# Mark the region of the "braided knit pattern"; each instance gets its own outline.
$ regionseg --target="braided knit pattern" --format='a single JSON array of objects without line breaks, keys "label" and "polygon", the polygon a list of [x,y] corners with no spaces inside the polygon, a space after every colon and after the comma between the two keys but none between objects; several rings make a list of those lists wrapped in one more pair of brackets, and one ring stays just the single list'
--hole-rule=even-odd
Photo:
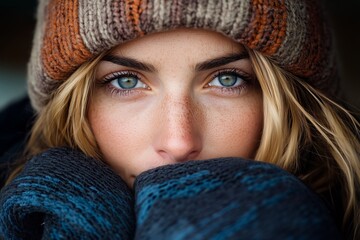
[{"label": "braided knit pattern", "polygon": [[319,239],[341,239],[337,228],[332,217],[319,198],[296,178],[287,172],[272,165],[235,158],[224,158],[202,161],[195,161],[157,168],[143,173],[136,180],[135,191],[135,207],[137,224],[135,238],[140,240],[153,239],[189,239],[196,240],[205,239],[209,240],[230,239]]},{"label": "braided knit pattern", "polygon": [[39,110],[48,102],[50,94],[82,64],[93,57],[127,40],[155,32],[164,31],[181,27],[206,29],[219,32],[238,42],[269,56],[282,67],[307,81],[320,89],[329,90],[331,83],[337,74],[334,61],[329,34],[321,17],[321,13],[316,0],[230,0],[226,1],[208,0],[61,0],[40,0],[38,11],[38,20],[36,29],[33,49],[28,70],[29,92],[34,107]]},{"label": "braided knit pattern", "polygon": [[76,151],[64,148],[48,150],[28,162],[23,172],[0,192],[0,238],[9,239],[132,239],[134,232],[135,225],[133,209],[133,195],[121,178],[103,163],[92,158],[88,158]]}]

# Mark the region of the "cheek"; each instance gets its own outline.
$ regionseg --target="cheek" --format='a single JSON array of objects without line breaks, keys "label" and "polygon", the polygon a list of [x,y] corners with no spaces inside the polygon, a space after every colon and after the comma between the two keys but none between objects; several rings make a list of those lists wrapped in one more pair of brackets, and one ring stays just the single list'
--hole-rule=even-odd
[{"label": "cheek", "polygon": [[98,102],[96,103],[91,103],[90,105],[88,114],[91,127],[98,145],[105,161],[119,174],[126,180],[130,175],[129,171],[133,168],[132,163],[132,159],[140,153],[140,146],[143,146],[142,142],[144,141],[146,134],[143,123],[147,121],[144,116],[139,118],[137,114],[129,114],[129,109],[125,109],[118,106],[106,103]]},{"label": "cheek", "polygon": [[227,107],[217,107],[217,111],[207,111],[209,125],[208,132],[208,141],[211,146],[215,146],[217,150],[222,153],[221,156],[228,156],[248,158],[254,158],[260,142],[261,138],[263,123],[263,116],[262,99],[259,95],[258,97],[237,103],[232,104]]},{"label": "cheek", "polygon": [[263,124],[262,107],[258,105],[258,109],[248,109],[248,111],[243,111],[247,114],[242,114],[239,116],[240,122],[238,123],[242,127],[234,126],[239,130],[233,132],[238,136],[234,136],[234,138],[238,139],[239,144],[238,148],[240,152],[240,156],[247,158],[254,158],[260,142],[262,131]]}]

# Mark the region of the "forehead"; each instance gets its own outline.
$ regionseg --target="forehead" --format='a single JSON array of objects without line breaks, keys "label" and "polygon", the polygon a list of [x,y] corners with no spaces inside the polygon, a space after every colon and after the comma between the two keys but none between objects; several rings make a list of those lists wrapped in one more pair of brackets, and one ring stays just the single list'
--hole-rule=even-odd
[{"label": "forehead", "polygon": [[244,47],[240,44],[229,38],[219,33],[211,31],[196,29],[177,29],[175,30],[150,34],[118,45],[112,50],[111,54],[147,59],[166,57],[170,54],[174,58],[191,56],[197,58],[199,61],[225,54],[236,53],[244,51]]}]

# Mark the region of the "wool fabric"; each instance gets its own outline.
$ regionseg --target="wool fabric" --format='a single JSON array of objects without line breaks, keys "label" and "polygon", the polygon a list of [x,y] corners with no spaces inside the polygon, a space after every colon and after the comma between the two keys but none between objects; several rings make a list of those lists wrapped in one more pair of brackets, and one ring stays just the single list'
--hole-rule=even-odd
[{"label": "wool fabric", "polygon": [[77,69],[80,65],[101,53],[121,43],[144,35],[183,27],[205,29],[219,32],[232,39],[271,58],[280,66],[325,92],[329,92],[337,75],[329,31],[323,21],[321,11],[316,0],[206,0],[76,0],[39,0],[37,23],[30,62],[28,69],[28,89],[34,108],[40,110],[49,100],[51,93]]},{"label": "wool fabric", "polygon": [[137,239],[179,239],[207,240],[212,239],[298,239],[304,240],[315,239],[341,239],[333,217],[319,197],[291,174],[271,164],[237,158],[221,158],[206,160],[190,161],[172,165],[163,166],[143,172],[136,178],[133,191],[129,189],[121,178],[102,162],[69,148],[57,148],[47,150],[27,162],[24,171],[0,191],[0,239],[122,239],[126,240]]},{"label": "wool fabric", "polygon": [[193,161],[165,166],[150,170],[138,176],[135,183],[135,200],[136,228],[135,239],[144,240],[173,239],[182,240],[190,239],[195,240],[214,239],[250,239],[254,240],[273,239],[291,239],[308,240],[312,239],[325,240],[337,240],[342,238],[331,214],[319,197],[294,176],[284,170],[269,164],[237,158],[222,158],[202,161]]},{"label": "wool fabric", "polygon": [[15,240],[26,239],[121,239],[127,240],[133,238],[135,226],[133,206],[134,197],[131,191],[120,177],[101,161],[88,157],[77,151],[67,148],[55,148],[47,151],[33,158],[25,164],[25,169],[8,185],[3,188],[0,194],[0,239],[11,239]]}]

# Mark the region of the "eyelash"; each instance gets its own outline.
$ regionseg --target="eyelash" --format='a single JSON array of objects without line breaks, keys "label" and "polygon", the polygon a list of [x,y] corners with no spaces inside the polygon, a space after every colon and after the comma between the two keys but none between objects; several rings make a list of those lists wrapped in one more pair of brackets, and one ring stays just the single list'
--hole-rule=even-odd
[{"label": "eyelash", "polygon": [[110,93],[113,96],[124,96],[124,97],[133,95],[140,94],[142,90],[146,89],[150,89],[149,88],[145,88],[125,89],[120,89],[113,86],[112,86],[111,82],[121,77],[133,77],[137,78],[140,82],[142,82],[141,77],[138,73],[131,71],[122,71],[118,72],[114,72],[109,74],[101,80],[100,79],[100,84],[106,87],[106,88]]},{"label": "eyelash", "polygon": [[[210,88],[217,93],[221,94],[232,95],[238,95],[250,84],[254,81],[254,78],[250,75],[237,69],[223,69],[218,71],[211,75],[210,81],[208,81],[204,88]],[[141,82],[143,82],[141,77],[138,73],[131,71],[122,71],[118,72],[114,72],[109,74],[101,80],[100,79],[99,84],[106,87],[107,91],[113,96],[123,96],[125,97],[143,93],[143,90],[150,89],[149,87],[145,88],[124,89],[120,89],[113,86],[111,82],[121,77],[133,77],[137,78]],[[211,86],[210,83],[220,76],[226,74],[230,74],[240,78],[245,82],[238,86],[232,87],[233,86],[227,87]]]},{"label": "eyelash", "polygon": [[[249,74],[234,68],[230,69],[223,69],[216,72],[211,76],[211,80],[206,84],[206,88],[211,88],[215,91],[221,94],[232,95],[238,95],[244,90],[251,84],[254,82],[254,77],[250,75]],[[242,79],[245,82],[238,86],[232,87],[233,86],[227,87],[223,86],[225,87],[210,86],[209,84],[217,78],[226,74],[230,74]]]}]

